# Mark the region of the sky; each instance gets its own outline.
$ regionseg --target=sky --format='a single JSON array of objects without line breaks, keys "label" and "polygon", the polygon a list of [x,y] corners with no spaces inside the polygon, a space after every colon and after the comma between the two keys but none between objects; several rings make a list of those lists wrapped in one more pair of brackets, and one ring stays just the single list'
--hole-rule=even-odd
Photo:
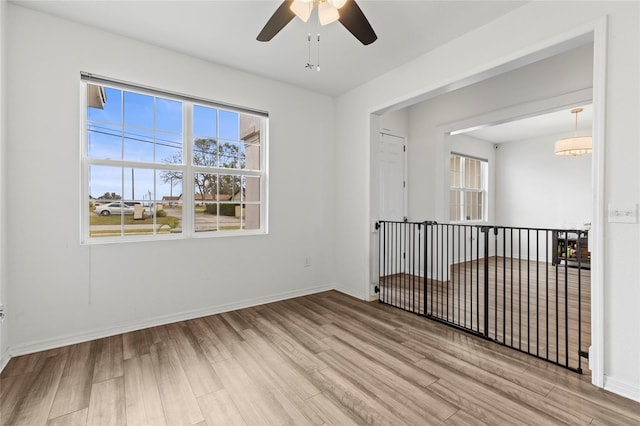
[{"label": "sky", "polygon": [[[182,102],[113,88],[105,87],[107,98],[103,109],[87,107],[88,143],[88,157],[98,159],[109,159],[142,162],[150,162],[172,163],[181,155],[184,126]],[[162,183],[161,175],[162,171],[144,168],[127,168],[96,165],[91,165],[89,172],[89,194],[96,199],[106,192],[122,195],[125,200],[162,200],[162,196],[179,196],[182,192],[182,183],[176,178],[173,183]],[[238,145],[240,150],[244,152],[244,145],[239,138],[239,113],[200,105],[193,105],[193,138],[214,138]]]}]

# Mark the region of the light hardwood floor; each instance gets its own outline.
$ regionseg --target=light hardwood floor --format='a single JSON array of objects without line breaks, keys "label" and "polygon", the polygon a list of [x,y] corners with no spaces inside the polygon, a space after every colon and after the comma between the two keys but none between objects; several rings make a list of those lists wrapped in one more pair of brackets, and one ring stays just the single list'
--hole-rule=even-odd
[{"label": "light hardwood floor", "polygon": [[143,330],[11,359],[0,377],[1,420],[2,425],[260,425],[433,424],[459,425],[494,424],[523,425],[579,424],[584,425],[640,425],[640,404],[593,387],[586,377],[377,302],[366,303],[334,291]]},{"label": "light hardwood floor", "polygon": [[[551,265],[547,263],[496,257],[490,257],[488,265],[488,286],[489,316],[488,337],[515,348],[575,369],[580,367],[586,371],[588,361],[579,357],[579,351],[588,351],[591,336],[590,285],[590,270]],[[391,305],[420,314],[427,314],[481,334],[485,331],[484,318],[484,270],[482,259],[479,264],[468,262],[451,265],[448,281],[429,279],[425,280],[419,276],[408,274],[396,274],[380,278],[380,299]]]}]

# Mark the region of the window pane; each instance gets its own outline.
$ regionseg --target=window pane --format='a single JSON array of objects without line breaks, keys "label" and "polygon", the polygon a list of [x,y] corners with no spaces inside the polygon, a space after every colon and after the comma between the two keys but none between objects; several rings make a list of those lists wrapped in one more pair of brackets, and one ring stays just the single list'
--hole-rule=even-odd
[{"label": "window pane", "polygon": [[452,200],[450,203],[450,219],[451,221],[455,221],[459,220],[459,213],[457,204]]},{"label": "window pane", "polygon": [[219,231],[237,231],[241,229],[241,221],[240,216],[242,213],[240,207],[240,203],[221,203],[218,205],[219,209],[219,213],[218,217],[219,223]]},{"label": "window pane", "polygon": [[156,123],[155,128],[162,131],[171,132],[178,134],[182,134],[182,103],[177,101],[170,100],[162,98],[156,98]]},{"label": "window pane", "polygon": [[240,161],[239,168],[244,168],[252,170],[260,170],[260,145],[256,145],[252,144],[242,143],[240,146],[241,151],[239,157]]},{"label": "window pane", "polygon": [[150,210],[151,214],[155,216],[155,222],[158,226],[157,233],[182,233],[182,172],[165,170],[156,170],[156,195]]},{"label": "window pane", "polygon": [[164,163],[182,163],[182,131],[183,125],[182,104],[181,102],[160,98],[156,98],[156,115],[155,140],[155,157],[154,161]]},{"label": "window pane", "polygon": [[122,125],[122,91],[117,89],[91,84],[87,84],[87,121],[97,123],[106,123]]},{"label": "window pane", "polygon": [[171,164],[182,164],[182,134],[178,134],[166,132],[156,132],[156,148],[155,161],[160,163]]},{"label": "window pane", "polygon": [[450,186],[456,188],[462,187],[461,186],[461,181],[460,172],[458,171],[452,171],[451,174],[451,179]]},{"label": "window pane", "polygon": [[124,160],[130,161],[153,162],[154,160],[154,139],[152,130],[141,129],[125,127],[124,140]]},{"label": "window pane", "polygon": [[227,111],[223,110],[219,110],[219,138],[223,139],[239,141],[239,114],[235,112]]},{"label": "window pane", "polygon": [[194,201],[201,204],[208,202],[216,201],[217,199],[218,178],[216,174],[212,173],[196,173],[194,176]]},{"label": "window pane", "polygon": [[260,201],[260,177],[251,177],[243,176],[242,179],[242,183],[241,185],[243,194],[242,195],[242,201],[255,202]]},{"label": "window pane", "polygon": [[216,231],[218,227],[217,210],[218,203],[212,203],[196,202],[194,206],[194,213],[195,217],[194,224],[194,228],[195,232],[199,232]]},{"label": "window pane", "polygon": [[241,181],[240,176],[232,175],[224,175],[220,174],[219,177],[219,194],[218,201],[241,201],[241,194],[240,190],[241,186]]},{"label": "window pane", "polygon": [[122,167],[115,167],[92,165],[89,168],[89,193],[91,198],[98,200],[122,200]]},{"label": "window pane", "polygon": [[154,126],[154,97],[149,95],[124,91],[124,125],[139,128],[152,129]]},{"label": "window pane", "polygon": [[470,188],[472,187],[471,180],[472,182],[473,168],[473,162],[467,159],[464,159],[464,187],[466,188]]},{"label": "window pane", "polygon": [[459,172],[461,169],[460,170],[460,165],[461,157],[457,156],[458,155],[453,155],[450,160],[450,170],[453,171]]},{"label": "window pane", "polygon": [[150,202],[155,199],[154,182],[154,169],[146,169],[125,167],[123,177],[124,184],[123,197],[124,201]]},{"label": "window pane", "polygon": [[245,204],[243,214],[244,214],[243,223],[243,230],[255,230],[260,229],[260,204]]},{"label": "window pane", "polygon": [[119,125],[106,124],[88,123],[87,132],[87,152],[89,158],[120,160],[122,157],[123,138],[122,129]]},{"label": "window pane", "polygon": [[91,198],[89,204],[90,213],[89,218],[89,233],[91,237],[104,237],[121,235],[123,222],[122,211],[122,167],[113,167],[93,165],[89,167],[89,193]]},{"label": "window pane", "polygon": [[218,179],[217,175],[212,173],[196,173],[194,176],[194,223],[196,232],[209,231],[216,231],[218,226],[217,209],[218,205],[215,201],[217,197]]},{"label": "window pane", "polygon": [[481,162],[478,160],[470,159],[466,159],[465,165],[466,169],[466,187],[472,189],[481,189]]},{"label": "window pane", "polygon": [[462,191],[458,190],[450,190],[450,220],[457,221],[462,220],[461,209],[461,197]]},{"label": "window pane", "polygon": [[261,118],[256,116],[245,114],[240,114],[240,139],[245,142],[259,144],[260,140]]},{"label": "window pane", "polygon": [[218,143],[216,139],[212,138],[197,138],[194,140],[193,151],[193,165],[209,167],[218,167]]},{"label": "window pane", "polygon": [[[239,168],[240,161],[245,162],[244,154],[240,155],[239,148],[239,143],[230,141],[221,141],[219,148],[219,166],[227,168]],[[242,157],[242,160],[239,158]]]},{"label": "window pane", "polygon": [[461,187],[461,158],[455,155],[450,157],[450,187],[458,188]]},{"label": "window pane", "polygon": [[197,138],[217,138],[217,109],[196,105],[193,106],[193,135]]},{"label": "window pane", "polygon": [[465,220],[472,220],[473,214],[473,201],[472,199],[473,193],[467,192],[465,195],[464,206],[464,210]]},{"label": "window pane", "polygon": [[122,91],[102,86],[97,85],[87,84],[87,151],[89,158],[112,159],[122,159]]}]

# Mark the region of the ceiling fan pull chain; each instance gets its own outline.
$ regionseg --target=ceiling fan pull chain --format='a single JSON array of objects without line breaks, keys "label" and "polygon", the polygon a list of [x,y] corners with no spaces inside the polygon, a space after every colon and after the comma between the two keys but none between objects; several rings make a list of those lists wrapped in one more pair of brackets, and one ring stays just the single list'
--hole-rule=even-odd
[{"label": "ceiling fan pull chain", "polygon": [[305,68],[312,69],[313,67],[313,65],[311,63],[311,33],[308,33],[308,60],[306,65]]}]

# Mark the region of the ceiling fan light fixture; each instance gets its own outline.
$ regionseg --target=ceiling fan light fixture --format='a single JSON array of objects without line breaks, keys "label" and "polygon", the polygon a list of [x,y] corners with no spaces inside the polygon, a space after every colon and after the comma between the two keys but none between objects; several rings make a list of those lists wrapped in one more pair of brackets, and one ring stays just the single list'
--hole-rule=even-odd
[{"label": "ceiling fan light fixture", "polygon": [[329,24],[338,20],[340,16],[338,11],[333,5],[333,4],[328,1],[325,1],[318,4],[318,14],[319,20],[321,25],[325,25]]},{"label": "ceiling fan light fixture", "polygon": [[313,3],[308,0],[296,0],[290,5],[290,10],[299,18],[304,22],[306,22],[309,20],[313,7]]},{"label": "ceiling fan light fixture", "polygon": [[370,23],[355,0],[282,0],[280,5],[269,19],[256,38],[258,41],[265,42],[272,40],[279,32],[297,16],[305,22],[309,20],[315,6],[318,6],[319,23],[325,25],[337,21],[359,41],[366,46],[377,40],[377,36]]}]

